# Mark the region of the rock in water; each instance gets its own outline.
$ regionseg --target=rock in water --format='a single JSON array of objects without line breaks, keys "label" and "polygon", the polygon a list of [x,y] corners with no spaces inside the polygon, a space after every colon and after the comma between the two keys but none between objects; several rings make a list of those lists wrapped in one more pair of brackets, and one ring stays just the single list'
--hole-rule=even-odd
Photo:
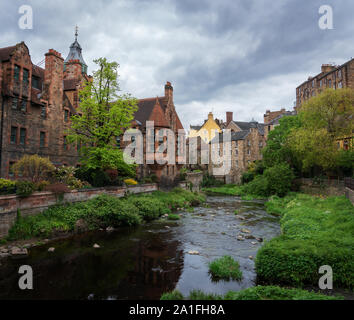
[{"label": "rock in water", "polygon": [[111,226],[107,227],[106,230],[107,232],[111,232],[114,231],[114,228]]},{"label": "rock in water", "polygon": [[238,235],[237,238],[238,241],[244,241],[244,237],[242,235]]},{"label": "rock in water", "polygon": [[263,242],[263,238],[259,237],[260,238],[254,238],[259,242]]},{"label": "rock in water", "polygon": [[12,247],[11,252],[12,257],[15,258],[20,258],[27,257],[28,255],[28,250],[26,248]]},{"label": "rock in water", "polygon": [[249,234],[244,237],[247,239],[254,239],[256,238],[252,235]]},{"label": "rock in water", "polygon": [[80,219],[75,222],[74,230],[76,233],[80,233],[85,232],[89,230],[87,223],[82,219]]},{"label": "rock in water", "polygon": [[241,232],[246,233],[251,233],[251,231],[247,229],[243,228],[242,230],[241,228]]},{"label": "rock in water", "polygon": [[54,252],[55,250],[55,248],[54,247],[50,247],[48,250],[48,252]]},{"label": "rock in water", "polygon": [[93,246],[93,248],[100,248],[100,246],[99,245],[95,243]]},{"label": "rock in water", "polygon": [[199,255],[199,252],[194,250],[190,250],[189,252],[188,250],[188,254],[195,255]]}]

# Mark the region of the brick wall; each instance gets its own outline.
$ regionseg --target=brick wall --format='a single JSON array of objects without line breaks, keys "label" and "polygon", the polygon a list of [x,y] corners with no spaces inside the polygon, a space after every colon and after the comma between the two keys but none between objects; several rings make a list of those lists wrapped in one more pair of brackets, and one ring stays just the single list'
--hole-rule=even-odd
[{"label": "brick wall", "polygon": [[[15,195],[8,195],[0,196],[0,238],[7,236],[9,230],[16,219],[17,209],[19,209],[22,216],[25,216],[39,213],[58,202],[56,195],[51,192],[37,192],[26,198],[21,198]],[[127,187],[115,187],[99,188],[83,190],[73,190],[67,193],[65,193],[62,202],[65,203],[71,203],[85,201],[102,194],[106,194],[120,197],[124,196],[127,192],[135,194],[140,193],[146,193],[158,190],[157,184],[146,184]]]}]

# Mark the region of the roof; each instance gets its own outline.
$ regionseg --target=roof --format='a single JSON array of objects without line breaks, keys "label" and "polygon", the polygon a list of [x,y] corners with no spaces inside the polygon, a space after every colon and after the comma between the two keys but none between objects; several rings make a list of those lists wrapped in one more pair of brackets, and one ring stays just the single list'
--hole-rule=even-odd
[{"label": "roof", "polygon": [[194,125],[190,125],[190,129],[198,131],[200,130],[202,126]]},{"label": "roof", "polygon": [[[249,130],[244,130],[236,132],[231,132],[231,141],[235,141],[242,140],[247,137],[248,133],[249,135]],[[217,133],[219,134],[215,136],[214,139],[212,139],[211,143],[218,143],[223,142],[223,134],[225,133]],[[218,141],[217,139],[218,137]]]},{"label": "roof", "polygon": [[265,125],[272,125],[277,124],[279,123],[279,119],[280,119],[285,116],[292,116],[296,115],[296,113],[291,111],[287,111],[282,114],[278,115],[277,117],[272,120],[266,123],[268,124]]},{"label": "roof", "polygon": [[11,46],[2,48],[0,48],[0,61],[6,61],[10,59],[11,54],[16,47],[16,44],[15,46]]},{"label": "roof", "polygon": [[76,38],[74,42],[74,43],[71,44],[69,53],[67,57],[64,62],[65,63],[69,62],[71,60],[79,60],[80,63],[86,65],[87,65],[84,60],[82,54],[82,49],[80,45],[77,40]]}]

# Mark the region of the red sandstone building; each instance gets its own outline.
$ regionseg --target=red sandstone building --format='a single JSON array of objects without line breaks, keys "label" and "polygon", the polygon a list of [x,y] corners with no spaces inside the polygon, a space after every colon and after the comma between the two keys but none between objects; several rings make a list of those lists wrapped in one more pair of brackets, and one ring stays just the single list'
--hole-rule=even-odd
[{"label": "red sandstone building", "polygon": [[[70,125],[70,116],[76,113],[79,105],[78,91],[81,83],[91,78],[87,73],[87,66],[82,55],[82,48],[78,42],[76,33],[75,41],[70,47],[70,51],[65,61],[59,52],[51,49],[45,54],[45,64],[44,69],[32,63],[28,47],[24,42],[5,48],[0,48],[0,104],[1,108],[0,123],[0,177],[12,178],[11,165],[20,159],[24,154],[37,154],[43,157],[48,157],[56,165],[64,165],[77,166],[79,161],[78,154],[78,147],[66,142],[65,133]],[[144,130],[146,121],[150,120],[155,121],[156,129],[165,128],[171,129],[175,132],[183,127],[176,112],[173,100],[173,87],[168,81],[165,87],[165,96],[156,98],[142,99],[138,101],[139,110],[135,114],[135,119],[132,126]],[[153,164],[139,167],[139,176],[155,174],[160,178],[167,176],[171,181],[177,174],[179,169],[176,164],[171,166]]]}]

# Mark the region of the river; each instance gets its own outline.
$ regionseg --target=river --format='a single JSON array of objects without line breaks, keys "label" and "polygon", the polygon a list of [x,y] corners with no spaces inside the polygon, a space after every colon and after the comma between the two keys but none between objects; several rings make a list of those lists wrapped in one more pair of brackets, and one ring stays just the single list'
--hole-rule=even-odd
[{"label": "river", "polygon": [[[53,241],[45,245],[31,248],[26,259],[2,261],[0,268],[0,299],[159,299],[162,293],[176,289],[187,295],[192,289],[200,289],[206,292],[223,294],[230,290],[238,290],[254,286],[256,278],[253,258],[262,243],[253,239],[237,240],[237,236],[243,234],[240,229],[248,229],[254,237],[267,240],[280,234],[279,219],[266,213],[263,201],[243,201],[236,197],[226,196],[208,196],[205,206],[194,208],[194,212],[180,211],[182,218],[175,222],[159,220],[135,228],[122,228],[113,232],[97,231],[73,236],[67,239]],[[230,255],[239,262],[243,275],[242,281],[214,281],[208,272],[208,262],[224,255]],[[30,265],[33,270],[33,290],[19,290],[18,283],[20,276],[17,271],[21,265]],[[48,247],[55,247],[55,252],[48,252]],[[92,248],[95,243],[99,244],[100,248]],[[189,251],[198,251],[198,254],[190,254]],[[240,213],[235,215],[236,208]]]}]

